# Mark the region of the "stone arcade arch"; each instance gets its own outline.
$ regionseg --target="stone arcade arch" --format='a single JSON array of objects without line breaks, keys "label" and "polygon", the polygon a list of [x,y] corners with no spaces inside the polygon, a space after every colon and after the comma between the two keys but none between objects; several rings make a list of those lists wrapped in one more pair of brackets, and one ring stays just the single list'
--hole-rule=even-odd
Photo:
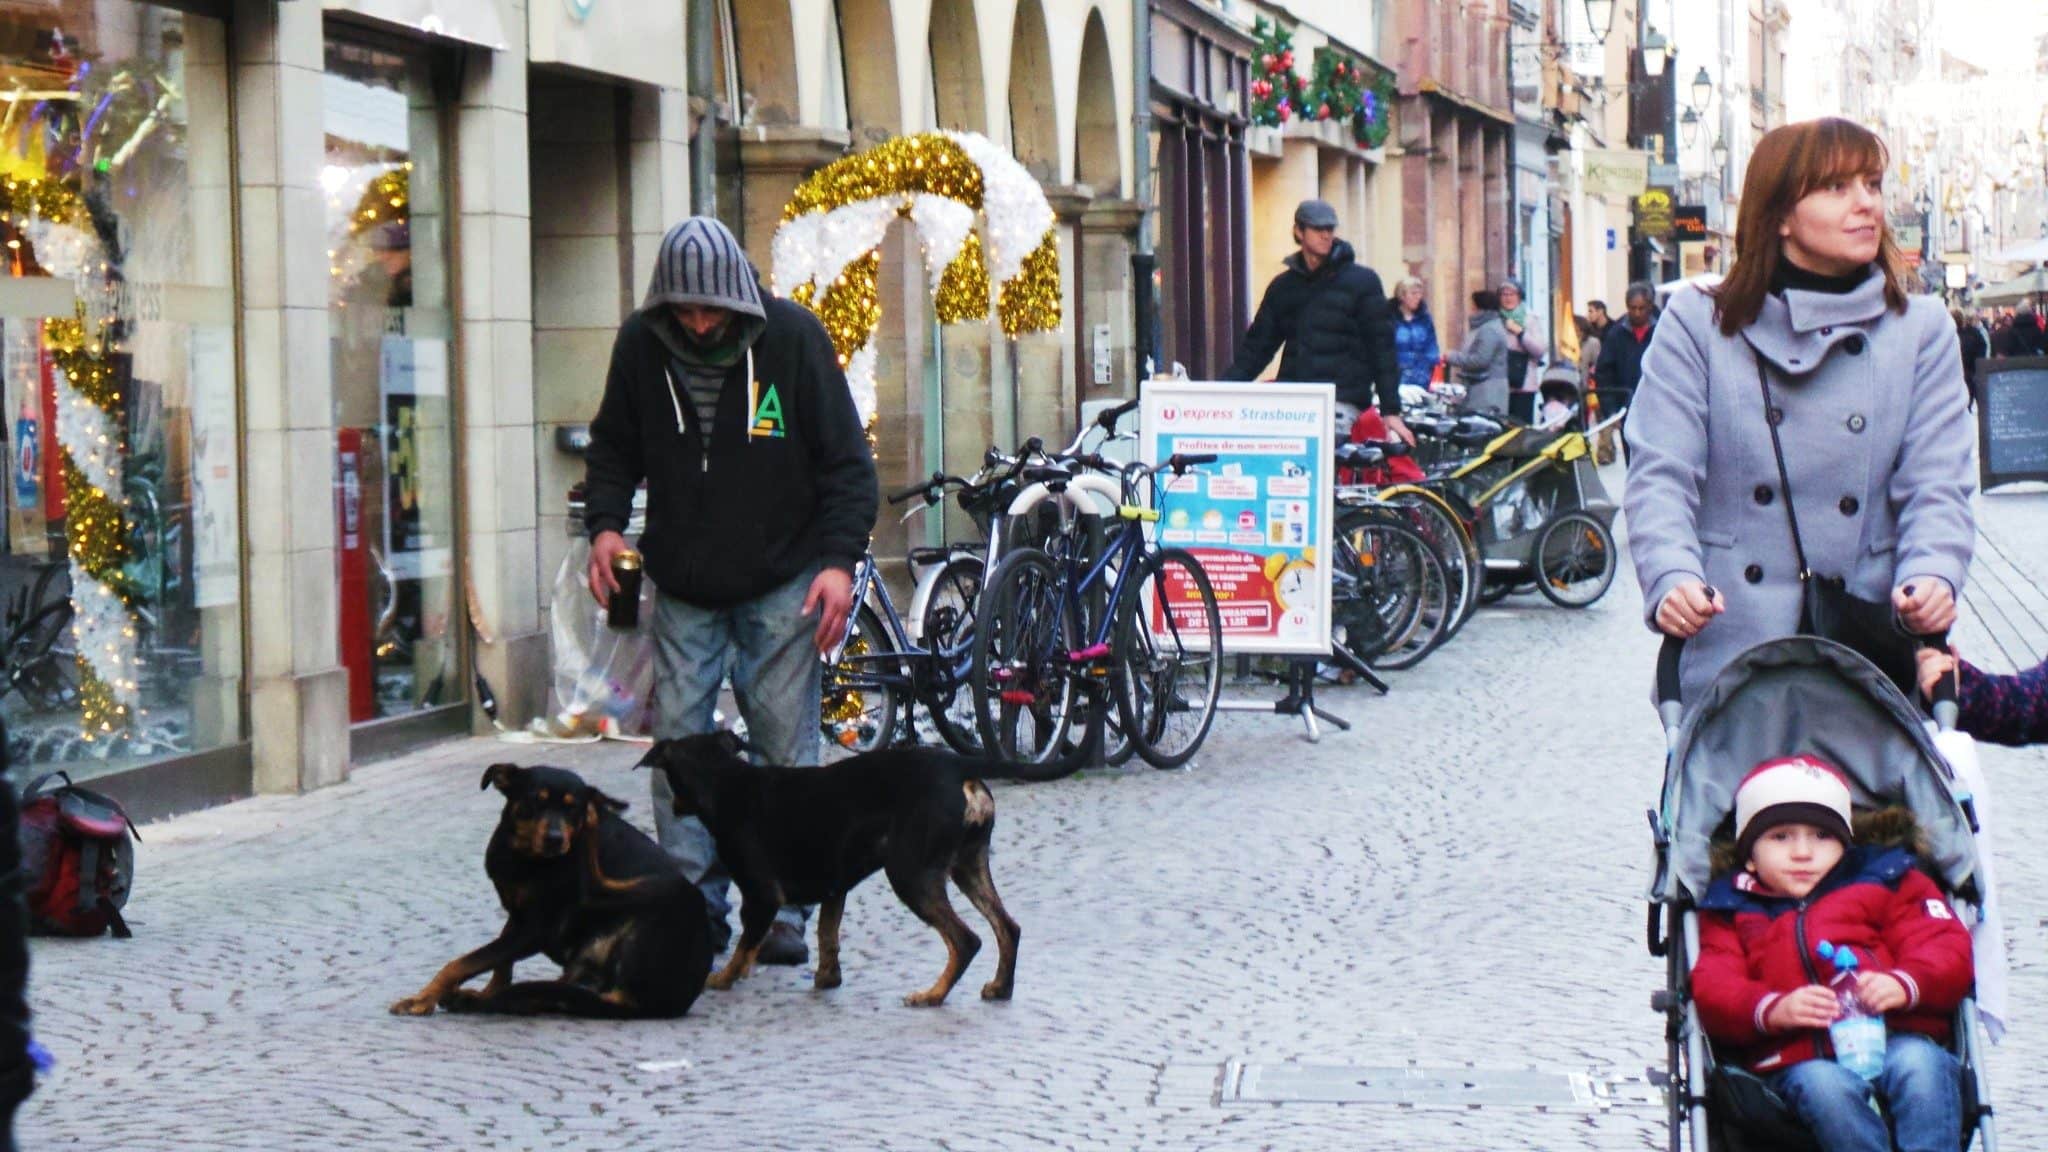
[{"label": "stone arcade arch", "polygon": [[938,128],[982,132],[987,132],[987,106],[981,60],[980,36],[973,0],[933,0],[930,16],[928,40],[932,85],[932,111]]},{"label": "stone arcade arch", "polygon": [[1044,185],[1060,184],[1058,104],[1045,13],[1040,0],[1018,0],[1012,25],[1010,62],[1007,91],[1011,152]]}]

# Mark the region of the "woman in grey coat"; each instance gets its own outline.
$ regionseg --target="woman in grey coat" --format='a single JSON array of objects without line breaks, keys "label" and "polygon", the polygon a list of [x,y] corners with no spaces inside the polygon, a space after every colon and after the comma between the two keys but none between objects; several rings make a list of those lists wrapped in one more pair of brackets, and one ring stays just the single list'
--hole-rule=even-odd
[{"label": "woman in grey coat", "polygon": [[1468,318],[1469,332],[1462,349],[1443,353],[1446,363],[1459,371],[1460,381],[1468,389],[1464,407],[1473,411],[1504,412],[1508,405],[1508,362],[1510,343],[1500,313],[1500,298],[1495,292],[1483,290],[1471,294],[1472,312]]},{"label": "woman in grey coat", "polygon": [[1738,232],[1745,240],[1728,279],[1710,294],[1690,287],[1674,295],[1648,349],[1629,419],[1630,464],[1625,506],[1631,549],[1651,628],[1689,641],[1681,665],[1682,698],[1693,701],[1729,659],[1755,644],[1799,629],[1803,597],[1784,491],[1772,446],[1761,372],[1766,372],[1807,567],[1815,575],[1843,578],[1854,596],[1891,604],[1906,631],[1925,634],[1949,628],[1973,549],[1973,441],[1956,334],[1937,298],[1906,296],[1903,261],[1885,223],[1881,183],[1888,157],[1878,137],[1845,120],[1827,119],[1780,127],[1762,138],[1748,167]]}]

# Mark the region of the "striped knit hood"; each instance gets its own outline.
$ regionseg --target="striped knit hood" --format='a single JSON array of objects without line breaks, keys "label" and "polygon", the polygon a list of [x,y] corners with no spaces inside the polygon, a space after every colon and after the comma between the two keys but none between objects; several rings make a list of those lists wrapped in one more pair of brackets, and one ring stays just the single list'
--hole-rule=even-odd
[{"label": "striped knit hood", "polygon": [[649,288],[638,310],[646,315],[670,350],[689,360],[701,359],[705,351],[687,340],[668,310],[674,304],[699,304],[731,309],[735,314],[734,336],[739,350],[752,346],[766,326],[761,287],[756,271],[731,232],[716,218],[692,217],[673,227],[664,237]]}]

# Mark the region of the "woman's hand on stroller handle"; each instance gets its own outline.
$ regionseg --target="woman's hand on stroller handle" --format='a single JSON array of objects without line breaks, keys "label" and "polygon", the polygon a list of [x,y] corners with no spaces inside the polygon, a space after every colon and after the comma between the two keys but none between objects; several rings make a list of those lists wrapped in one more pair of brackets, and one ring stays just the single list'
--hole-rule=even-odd
[{"label": "woman's hand on stroller handle", "polygon": [[1893,593],[1893,605],[1903,629],[1915,635],[1928,635],[1947,632],[1954,624],[1957,614],[1954,592],[1946,580],[1935,577],[1916,577],[1900,585]]},{"label": "woman's hand on stroller handle", "polygon": [[1658,629],[1665,635],[1680,639],[1689,639],[1696,635],[1716,616],[1725,611],[1725,603],[1718,591],[1700,580],[1688,580],[1673,587],[1659,604],[1655,618]]}]

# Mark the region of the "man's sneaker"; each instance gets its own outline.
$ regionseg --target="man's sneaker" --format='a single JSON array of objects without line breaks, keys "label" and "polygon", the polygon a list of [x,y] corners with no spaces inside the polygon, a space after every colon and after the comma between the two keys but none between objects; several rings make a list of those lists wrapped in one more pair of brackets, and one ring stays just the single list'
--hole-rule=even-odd
[{"label": "man's sneaker", "polygon": [[778,919],[771,927],[756,956],[756,962],[762,965],[785,966],[797,966],[807,963],[810,957],[808,948],[801,931]]}]

